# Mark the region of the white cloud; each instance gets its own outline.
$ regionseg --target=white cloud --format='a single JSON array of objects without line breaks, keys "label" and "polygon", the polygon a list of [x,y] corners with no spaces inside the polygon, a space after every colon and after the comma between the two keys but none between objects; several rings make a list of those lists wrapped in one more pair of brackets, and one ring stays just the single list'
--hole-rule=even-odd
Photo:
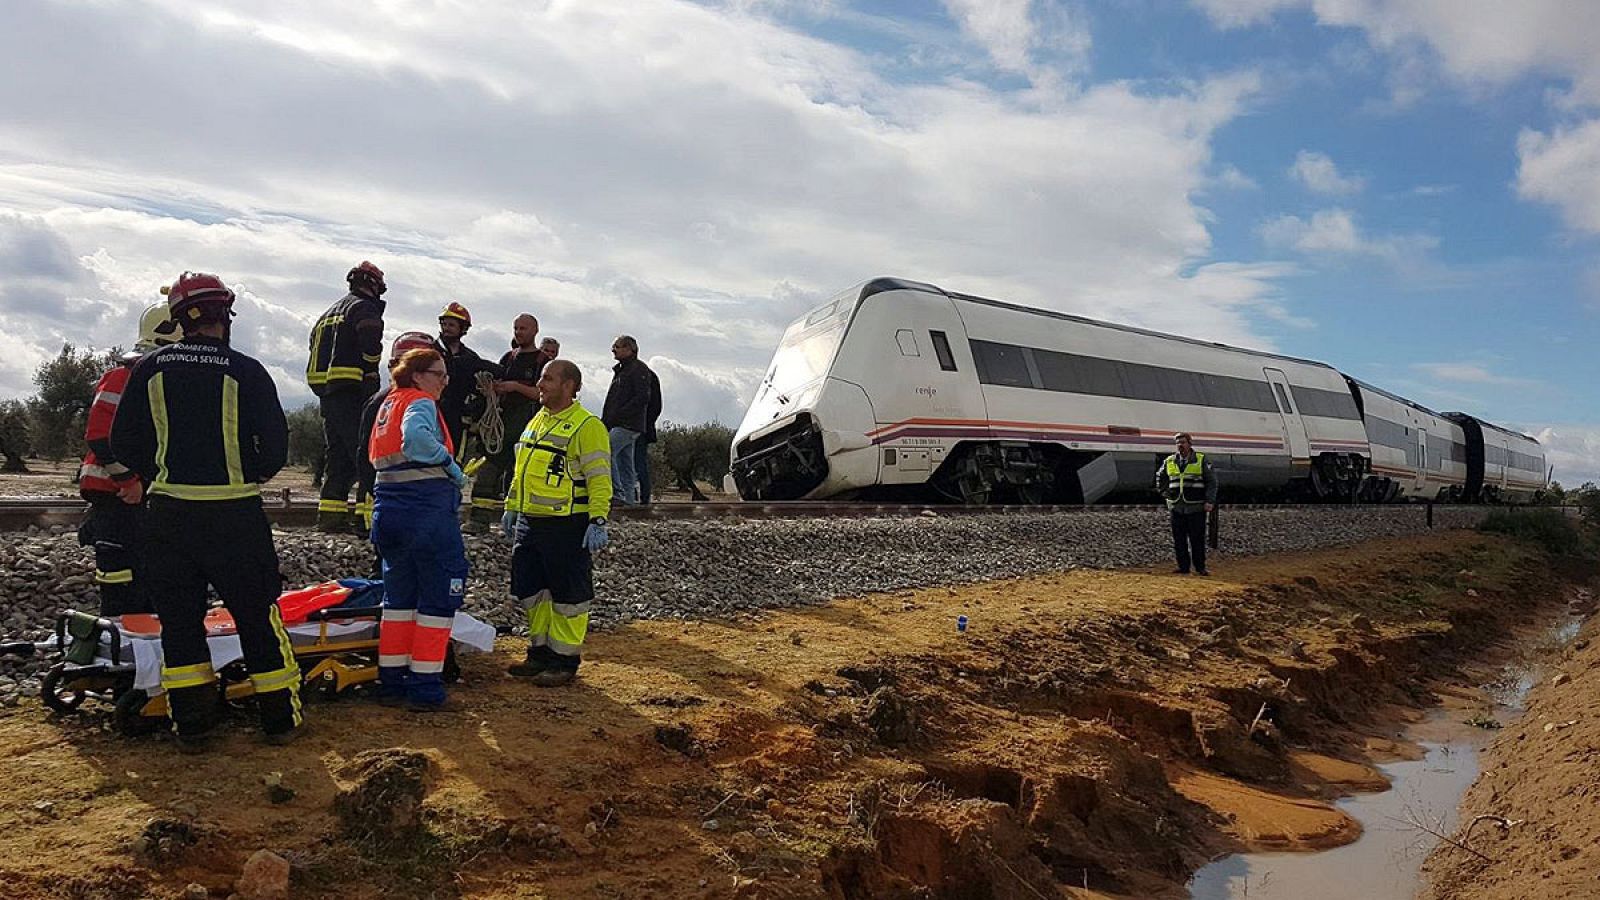
[{"label": "white cloud", "polygon": [[[1261,346],[1260,319],[1281,315],[1275,286],[1285,269],[1212,259],[1207,213],[1192,200],[1209,182],[1212,134],[1239,114],[1260,83],[1248,72],[1154,90],[1122,84],[1001,91],[963,80],[901,84],[882,77],[878,60],[758,17],[771,3],[729,10],[663,0],[618,6],[500,1],[442,8],[420,2],[287,5],[249,0],[218,9],[169,0],[0,6],[0,55],[30,78],[0,80],[0,230],[0,322],[19,345],[127,342],[136,313],[182,268],[213,270],[241,288],[240,342],[288,377],[279,387],[291,403],[308,396],[299,381],[308,323],[342,292],[345,270],[370,258],[390,275],[388,334],[431,325],[445,300],[466,302],[479,322],[469,342],[487,354],[504,346],[512,316],[532,310],[596,386],[605,384],[609,338],[625,330],[640,337],[645,358],[662,357],[692,415],[737,420],[742,373],[762,370],[784,322],[827,294],[873,275],[902,275],[976,293]],[[0,396],[30,393],[31,350],[0,357]],[[1035,6],[1032,67],[1049,66],[1048,8]],[[778,5],[822,15],[827,4]],[[667,417],[686,417],[669,394]]]},{"label": "white cloud", "polygon": [[1506,376],[1495,373],[1488,364],[1473,362],[1426,362],[1413,364],[1414,369],[1438,380],[1469,384],[1531,387],[1541,384],[1535,380]]},{"label": "white cloud", "polygon": [[1207,13],[1215,23],[1224,28],[1238,28],[1268,23],[1278,11],[1300,5],[1301,0],[1191,0],[1195,5]]},{"label": "white cloud", "polygon": [[1254,190],[1259,188],[1259,184],[1253,179],[1235,166],[1228,164],[1223,166],[1210,180],[1209,186],[1216,189],[1239,190]]},{"label": "white cloud", "polygon": [[1220,26],[1231,28],[1265,24],[1281,11],[1295,9],[1308,10],[1322,26],[1360,28],[1375,47],[1391,52],[1402,65],[1416,64],[1418,45],[1430,47],[1445,76],[1469,85],[1501,85],[1533,72],[1571,79],[1575,101],[1600,103],[1600,59],[1593,51],[1600,43],[1600,4],[1569,0],[1519,0],[1513,4],[1496,0],[1192,0]]},{"label": "white cloud", "polygon": [[1365,177],[1341,175],[1334,161],[1326,154],[1314,151],[1300,150],[1289,170],[1290,175],[1310,190],[1320,194],[1343,195],[1358,193],[1364,188],[1366,181]]},{"label": "white cloud", "polygon": [[1052,54],[1057,66],[1076,71],[1085,64],[1092,45],[1092,37],[1086,25],[1079,21],[1059,0],[944,0],[945,6],[967,36],[985,49],[998,69],[1031,76],[1036,81],[1056,71],[1041,66],[1035,56],[1040,51],[1047,51]]},{"label": "white cloud", "polygon": [[1569,227],[1600,234],[1600,118],[1575,127],[1560,129],[1548,134],[1526,129],[1518,136],[1517,149],[1520,162],[1516,187],[1522,197],[1556,205]]},{"label": "white cloud", "polygon": [[1293,215],[1283,215],[1265,222],[1259,230],[1263,238],[1270,245],[1290,248],[1310,255],[1368,257],[1378,258],[1398,266],[1417,266],[1424,262],[1427,256],[1438,244],[1436,237],[1420,234],[1402,234],[1375,236],[1364,234],[1350,211],[1338,207],[1315,212],[1309,220]]},{"label": "white cloud", "polygon": [[1567,488],[1577,487],[1586,482],[1600,484],[1600,425],[1569,423],[1534,425],[1527,430],[1544,446],[1548,464],[1554,467],[1553,478]]}]

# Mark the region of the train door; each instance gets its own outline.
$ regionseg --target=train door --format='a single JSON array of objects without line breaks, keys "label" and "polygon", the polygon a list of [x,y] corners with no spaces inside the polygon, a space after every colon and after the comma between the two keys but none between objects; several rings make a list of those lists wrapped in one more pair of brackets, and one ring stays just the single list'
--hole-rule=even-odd
[{"label": "train door", "polygon": [[1281,412],[1285,437],[1293,459],[1305,460],[1310,458],[1309,442],[1303,421],[1293,401],[1292,394],[1286,375],[1280,370],[1272,368],[1264,368],[1264,372],[1274,394],[1275,401]]},{"label": "train door", "polygon": [[1427,433],[1425,429],[1417,428],[1418,458],[1415,487],[1418,491],[1423,491],[1426,487],[1428,460]]}]

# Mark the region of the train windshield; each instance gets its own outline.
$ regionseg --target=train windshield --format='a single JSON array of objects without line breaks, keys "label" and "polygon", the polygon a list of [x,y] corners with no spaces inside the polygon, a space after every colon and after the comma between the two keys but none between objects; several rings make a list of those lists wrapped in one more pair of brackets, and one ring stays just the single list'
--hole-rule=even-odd
[{"label": "train windshield", "polygon": [[835,356],[847,329],[857,293],[853,291],[837,296],[793,323],[786,329],[767,374],[764,390],[782,394],[803,386],[825,375]]}]

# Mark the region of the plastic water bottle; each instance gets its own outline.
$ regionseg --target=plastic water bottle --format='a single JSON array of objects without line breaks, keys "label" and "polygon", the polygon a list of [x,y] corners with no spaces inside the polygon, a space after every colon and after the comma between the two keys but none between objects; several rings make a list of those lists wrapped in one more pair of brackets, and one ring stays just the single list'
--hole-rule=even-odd
[{"label": "plastic water bottle", "polygon": [[958,615],[956,622],[956,630],[960,633],[966,633],[968,626],[968,616],[964,615]]}]

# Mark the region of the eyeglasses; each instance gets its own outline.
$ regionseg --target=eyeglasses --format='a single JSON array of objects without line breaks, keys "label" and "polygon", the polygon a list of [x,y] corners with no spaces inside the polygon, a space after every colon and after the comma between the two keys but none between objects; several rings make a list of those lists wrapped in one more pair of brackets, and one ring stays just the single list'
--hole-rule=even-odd
[{"label": "eyeglasses", "polygon": [[448,380],[449,376],[447,369],[431,369],[423,370],[420,374],[433,375],[445,380]]}]

